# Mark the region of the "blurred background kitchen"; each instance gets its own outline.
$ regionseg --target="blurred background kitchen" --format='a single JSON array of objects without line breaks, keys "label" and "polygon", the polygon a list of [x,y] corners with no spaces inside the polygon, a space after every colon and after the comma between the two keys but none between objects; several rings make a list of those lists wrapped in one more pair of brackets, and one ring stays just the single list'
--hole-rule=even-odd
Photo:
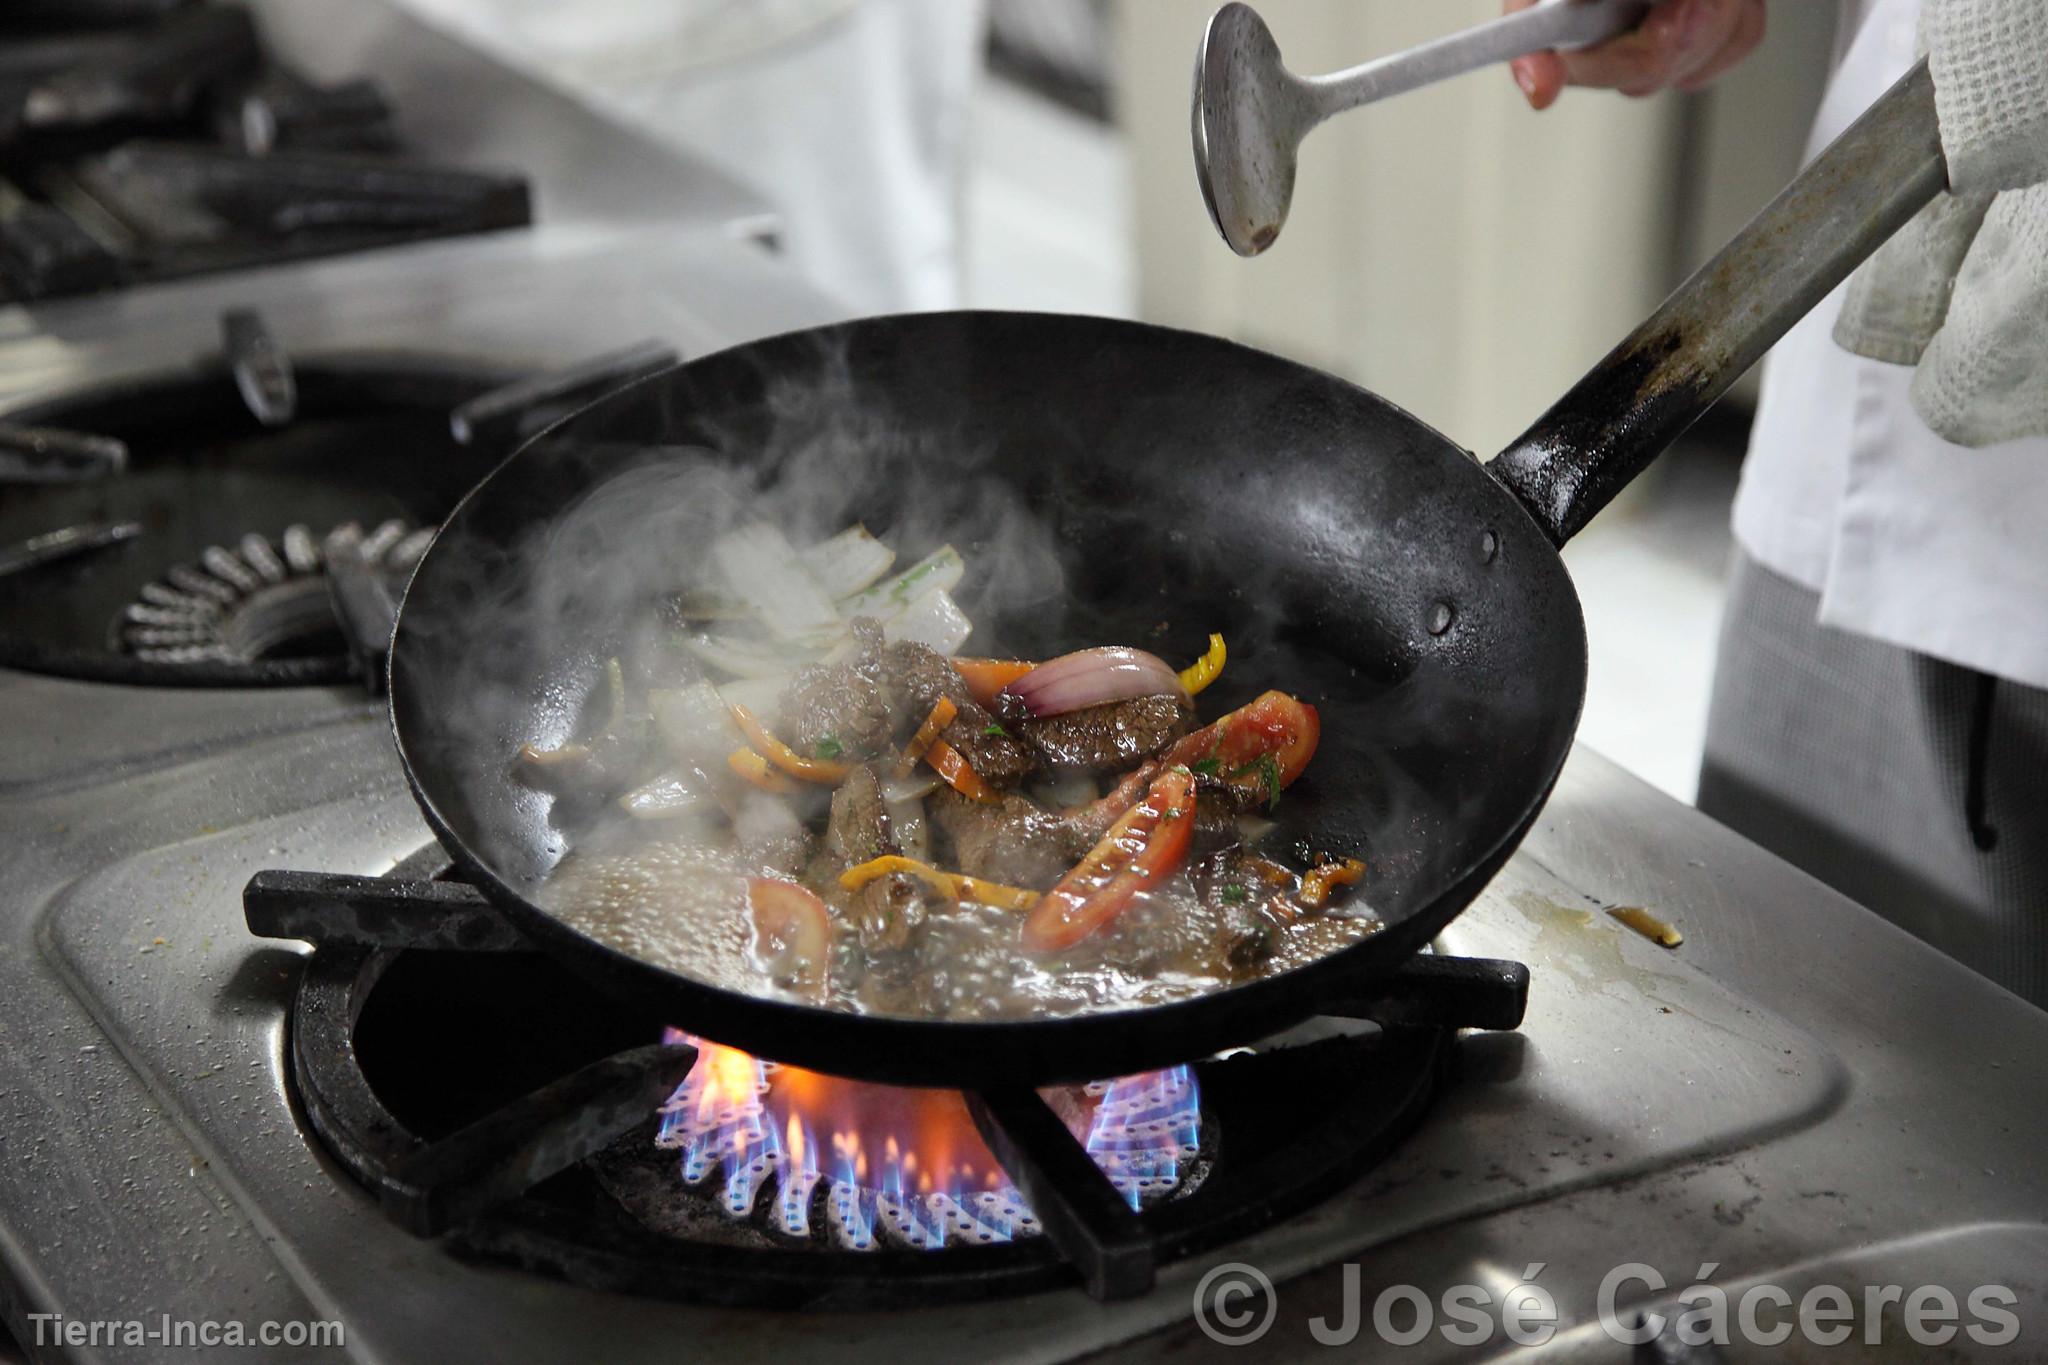
[{"label": "blurred background kitchen", "polygon": [[[1575,90],[1544,117],[1532,117],[1504,70],[1465,77],[1332,122],[1308,140],[1286,237],[1254,262],[1231,255],[1208,223],[1191,172],[1187,106],[1192,54],[1212,0],[485,0],[405,0],[431,22],[657,138],[681,145],[753,184],[782,211],[782,245],[800,269],[855,312],[957,306],[1067,310],[1126,316],[1229,335],[1345,375],[1402,404],[1483,456],[1501,447],[1773,194],[1795,168],[1829,61],[1834,5],[1776,5],[1764,50],[1706,94],[1633,100]],[[1725,520],[1755,390],[1753,378],[1567,552],[1588,613],[1592,667],[1583,738],[1667,791],[1693,797],[1728,540]],[[1410,46],[1498,12],[1495,0],[1273,0],[1261,6],[1292,66],[1321,72]]]}]

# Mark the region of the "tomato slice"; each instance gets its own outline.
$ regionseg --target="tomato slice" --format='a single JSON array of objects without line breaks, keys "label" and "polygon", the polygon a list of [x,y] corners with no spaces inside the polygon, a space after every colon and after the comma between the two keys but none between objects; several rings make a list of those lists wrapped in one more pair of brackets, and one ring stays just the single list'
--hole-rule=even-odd
[{"label": "tomato slice", "polygon": [[1024,945],[1036,951],[1058,951],[1071,946],[1114,919],[1139,891],[1155,886],[1183,863],[1190,845],[1195,816],[1193,775],[1185,767],[1174,767],[1154,779],[1142,800],[1122,815],[1086,857],[1038,902],[1024,924]]},{"label": "tomato slice", "polygon": [[755,954],[778,981],[793,984],[811,993],[822,994],[825,983],[831,930],[826,907],[818,896],[797,883],[776,878],[756,876],[747,878],[747,897],[755,931]]},{"label": "tomato slice", "polygon": [[1268,802],[1300,776],[1314,754],[1321,734],[1317,708],[1278,691],[1267,691],[1243,707],[1182,738],[1165,756],[1167,765],[1178,764],[1259,797]]},{"label": "tomato slice", "polygon": [[1127,812],[1141,799],[1161,769],[1158,760],[1149,760],[1125,774],[1103,797],[1064,811],[1065,818],[1079,830],[1094,834],[1099,840],[1118,819]]}]

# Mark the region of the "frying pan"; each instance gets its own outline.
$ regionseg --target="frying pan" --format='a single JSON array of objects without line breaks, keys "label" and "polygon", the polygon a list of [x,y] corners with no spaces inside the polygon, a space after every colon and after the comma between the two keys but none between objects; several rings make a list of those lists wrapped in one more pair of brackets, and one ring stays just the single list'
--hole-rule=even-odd
[{"label": "frying pan", "polygon": [[[1487,465],[1394,405],[1329,375],[1215,338],[1100,318],[969,312],[874,318],[756,342],[687,363],[611,395],[538,436],[467,495],[412,578],[390,653],[390,691],[396,739],[421,810],[456,862],[538,948],[686,1029],[785,1062],[883,1082],[969,1088],[1121,1075],[1203,1055],[1342,1007],[1423,947],[1477,894],[1529,829],[1567,759],[1586,683],[1584,619],[1556,549],[1719,396],[1762,352],[1946,183],[1925,65],[1900,82],[1751,225],[1500,456]],[[723,990],[582,934],[538,903],[538,890],[577,832],[512,772],[518,745],[566,735],[608,657],[653,604],[628,592],[545,599],[535,585],[568,517],[622,473],[692,459],[768,487],[839,466],[849,474],[842,512],[887,535],[911,490],[931,491],[964,555],[975,646],[1041,657],[1086,643],[1135,642],[1179,658],[1217,629],[1232,640],[1232,664],[1203,704],[1205,716],[1275,686],[1323,709],[1320,752],[1278,807],[1270,847],[1362,851],[1371,867],[1365,891],[1385,928],[1307,966],[1165,1006],[1002,1022],[958,1022],[848,1014]],[[998,504],[1025,510],[1047,531],[1064,578],[1056,594],[1002,593],[1006,562],[972,533]],[[848,410],[867,437],[848,441],[832,414]]]}]

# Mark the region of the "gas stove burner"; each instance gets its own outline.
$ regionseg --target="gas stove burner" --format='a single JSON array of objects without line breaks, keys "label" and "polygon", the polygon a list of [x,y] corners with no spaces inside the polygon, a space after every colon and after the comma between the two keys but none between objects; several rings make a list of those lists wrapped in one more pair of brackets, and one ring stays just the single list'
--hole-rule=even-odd
[{"label": "gas stove burner", "polygon": [[[676,1033],[532,949],[472,886],[436,878],[448,863],[432,845],[383,877],[263,871],[244,890],[245,920],[256,935],[313,942],[293,1004],[288,1049],[292,1084],[312,1130],[397,1223],[461,1255],[523,1267],[601,1289],[736,1306],[871,1311],[1030,1293],[1080,1283],[1102,1300],[1147,1293],[1160,1266],[1254,1232],[1332,1195],[1387,1155],[1418,1122],[1447,1072],[1457,1028],[1516,1028],[1527,996],[1527,970],[1513,963],[1425,956],[1331,1008],[1330,1026],[1107,1085],[977,1092],[907,1091],[820,1076]],[[887,1096],[894,1113],[943,1111],[953,1148],[933,1147],[929,1125],[850,1122],[849,1096],[821,1085]]]},{"label": "gas stove burner", "polygon": [[[758,1224],[780,1239],[823,1242],[843,1251],[868,1253],[885,1244],[916,1251],[1006,1243],[1042,1235],[1042,1225],[981,1139],[964,1099],[957,1092],[909,1090],[842,1079],[759,1059],[739,1050],[668,1029],[663,1041],[690,1045],[698,1055],[689,1076],[661,1108],[655,1146],[679,1153],[681,1182],[733,1222]],[[1199,1085],[1186,1065],[1124,1078],[1048,1089],[1043,1096],[1133,1212],[1197,1189],[1204,1173]]]},{"label": "gas stove burner", "polygon": [[335,617],[326,571],[326,543],[336,539],[359,541],[362,557],[390,579],[403,582],[435,533],[394,517],[367,533],[350,522],[319,538],[301,523],[288,526],[277,541],[253,532],[241,536],[232,548],[211,545],[193,561],[172,566],[161,578],[141,586],[136,600],[123,609],[116,627],[116,647],[140,661],[177,667],[210,663],[251,664],[280,659],[330,659],[344,664],[350,650]]},{"label": "gas stove burner", "polygon": [[253,312],[236,309],[222,317],[222,352],[181,369],[111,382],[0,411],[0,666],[98,681],[164,686],[291,686],[381,682],[399,588],[431,534],[463,494],[521,441],[560,415],[678,360],[674,350],[652,340],[546,372],[413,352],[292,355]]}]

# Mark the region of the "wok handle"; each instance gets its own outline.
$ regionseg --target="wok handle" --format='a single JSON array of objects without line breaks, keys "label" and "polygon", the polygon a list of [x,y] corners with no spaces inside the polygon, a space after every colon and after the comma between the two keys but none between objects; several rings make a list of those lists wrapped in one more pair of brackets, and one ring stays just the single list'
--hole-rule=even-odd
[{"label": "wok handle", "polygon": [[1923,59],[1817,158],[1723,250],[1676,290],[1656,312],[1486,467],[1521,501],[1555,544],[1565,543],[1707,410],[1774,343],[1947,185],[1947,169],[1939,138],[1932,79]]}]

